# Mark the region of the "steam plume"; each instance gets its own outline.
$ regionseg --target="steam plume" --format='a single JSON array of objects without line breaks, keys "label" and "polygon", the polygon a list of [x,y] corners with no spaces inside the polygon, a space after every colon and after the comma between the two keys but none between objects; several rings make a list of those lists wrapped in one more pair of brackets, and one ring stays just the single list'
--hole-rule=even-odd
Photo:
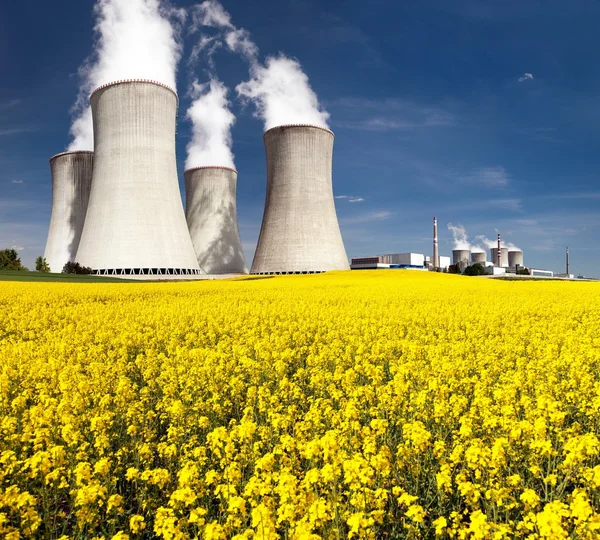
[{"label": "steam plume", "polygon": [[[242,101],[251,101],[256,107],[256,116],[264,120],[265,130],[278,125],[300,123],[304,123],[327,127],[329,114],[323,110],[299,62],[282,54],[268,57],[263,65],[258,60],[258,48],[252,41],[249,33],[244,29],[238,28],[232,23],[230,14],[225,10],[218,0],[206,0],[194,9],[193,22],[194,28],[205,27],[216,28],[220,34],[220,38],[231,51],[243,56],[249,62],[250,80],[240,84],[235,88]],[[210,62],[218,46],[205,42],[203,46],[207,49]]]},{"label": "steam plume", "polygon": [[235,117],[228,108],[229,102],[227,98],[228,90],[219,80],[212,79],[208,84],[199,84],[196,80],[193,84],[193,96],[195,100],[188,111],[187,116],[193,124],[193,138],[187,148],[188,154],[186,165],[186,169],[204,166],[225,166],[234,168],[233,155],[231,149],[231,128],[235,122]]},{"label": "steam plume", "polygon": [[[497,240],[491,240],[484,235],[478,235],[476,238],[482,242],[488,249],[493,248],[497,248]],[[501,239],[501,248],[507,248],[510,250],[521,250],[516,245],[510,242],[507,242]]]},{"label": "steam plume", "polygon": [[447,223],[448,230],[452,233],[453,237],[453,250],[470,250],[471,246],[468,240],[468,236],[466,231],[463,225],[459,224],[455,226],[451,223]]},{"label": "steam plume", "polygon": [[166,0],[97,0],[94,10],[96,19],[95,28],[96,37],[95,50],[80,71],[83,81],[75,108],[78,114],[71,128],[71,133],[74,138],[68,150],[93,149],[93,133],[88,101],[89,94],[95,89],[102,85],[124,79],[148,79],[162,83],[174,89],[176,88],[176,73],[182,50],[179,40],[179,30],[185,16],[184,10],[176,10],[169,6]]},{"label": "steam plume", "polygon": [[241,98],[252,101],[256,108],[256,116],[264,120],[265,130],[279,125],[288,124],[311,124],[324,127],[328,127],[327,121],[330,115],[320,107],[317,96],[310,86],[308,78],[297,60],[288,58],[283,55],[267,57],[265,66],[258,64],[251,65],[251,79],[237,86],[236,89]]}]

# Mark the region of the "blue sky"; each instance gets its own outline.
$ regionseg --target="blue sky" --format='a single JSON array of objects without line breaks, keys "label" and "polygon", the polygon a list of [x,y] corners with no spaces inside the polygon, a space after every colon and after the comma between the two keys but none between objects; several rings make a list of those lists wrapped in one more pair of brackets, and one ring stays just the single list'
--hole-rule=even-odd
[{"label": "blue sky", "polygon": [[[334,155],[334,190],[337,208],[348,257],[395,252],[431,252],[431,217],[439,218],[441,255],[451,254],[452,238],[444,225],[462,223],[472,237],[482,234],[493,239],[498,229],[504,238],[524,249],[526,264],[564,272],[564,247],[570,247],[573,272],[600,277],[600,185],[599,178],[600,66],[595,58],[600,42],[597,26],[600,4],[594,1],[430,0],[407,2],[340,0],[222,0],[236,25],[248,29],[263,56],[282,52],[299,60],[323,106],[331,114],[330,125],[336,135]],[[0,15],[0,247],[18,246],[24,263],[29,266],[44,251],[51,206],[50,156],[63,151],[69,142],[70,111],[79,90],[78,68],[93,49],[92,1],[56,0],[47,2],[2,2]],[[253,107],[240,105],[232,88],[249,77],[245,61],[222,50],[216,57],[218,75],[230,88],[237,122],[233,130],[235,160],[239,172],[238,205],[241,235],[250,265],[260,228],[266,187],[262,121],[253,117]],[[186,91],[192,78],[207,79],[200,65],[190,71],[186,59],[195,41],[186,36],[186,55],[179,68],[180,117],[191,103]],[[178,153],[181,185],[190,127],[181,117],[178,129]],[[193,6],[188,0],[173,0],[180,7]]]}]

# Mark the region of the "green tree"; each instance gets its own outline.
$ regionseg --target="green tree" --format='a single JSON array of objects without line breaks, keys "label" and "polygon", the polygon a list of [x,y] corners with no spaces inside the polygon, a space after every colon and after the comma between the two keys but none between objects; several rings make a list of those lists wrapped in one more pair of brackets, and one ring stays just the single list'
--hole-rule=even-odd
[{"label": "green tree", "polygon": [[23,271],[27,269],[23,266],[16,250],[11,248],[12,249],[8,249],[0,250],[0,270],[4,270]]},{"label": "green tree", "polygon": [[70,261],[65,264],[63,268],[62,273],[67,274],[90,274],[94,271],[90,268],[81,266],[79,263]]},{"label": "green tree", "polygon": [[50,269],[49,265],[44,257],[40,256],[36,259],[36,269],[38,272],[45,273],[49,273]]},{"label": "green tree", "polygon": [[486,271],[485,272],[485,267],[480,263],[476,263],[466,268],[465,269],[463,274],[469,276],[474,276],[485,275]]}]

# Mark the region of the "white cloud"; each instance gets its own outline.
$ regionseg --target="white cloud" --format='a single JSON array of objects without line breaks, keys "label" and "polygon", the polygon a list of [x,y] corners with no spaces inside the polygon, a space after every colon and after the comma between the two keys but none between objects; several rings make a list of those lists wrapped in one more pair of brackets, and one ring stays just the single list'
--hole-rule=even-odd
[{"label": "white cloud", "polygon": [[502,199],[492,199],[488,201],[489,205],[499,209],[517,212],[522,212],[523,210],[522,203],[521,199],[515,198],[504,198]]},{"label": "white cloud", "polygon": [[15,184],[22,184],[25,182],[22,180],[12,180],[12,183]]},{"label": "white cloud", "polygon": [[377,211],[368,212],[361,214],[345,218],[341,220],[340,219],[341,223],[347,225],[365,223],[386,220],[390,218],[394,215],[392,212],[384,210],[379,210]]},{"label": "white cloud", "polygon": [[13,245],[12,248],[13,249],[15,249],[17,251],[23,251],[25,248],[22,246],[17,245]]},{"label": "white cloud", "polygon": [[530,73],[526,72],[525,74],[518,79],[518,82],[523,82],[534,79],[534,76]]},{"label": "white cloud", "polygon": [[510,184],[511,178],[503,166],[493,166],[483,167],[475,170],[465,176],[461,177],[461,180],[466,183],[477,185],[488,188],[505,188]]},{"label": "white cloud", "polygon": [[349,203],[359,203],[364,201],[365,199],[364,198],[359,196],[339,195],[340,196],[335,196],[335,199],[345,200]]}]

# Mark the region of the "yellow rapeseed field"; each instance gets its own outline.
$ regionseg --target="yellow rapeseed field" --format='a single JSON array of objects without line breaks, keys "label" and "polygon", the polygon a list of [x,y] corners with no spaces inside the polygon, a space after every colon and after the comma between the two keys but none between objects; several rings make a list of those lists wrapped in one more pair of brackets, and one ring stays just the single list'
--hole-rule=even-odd
[{"label": "yellow rapeseed field", "polygon": [[504,282],[418,272],[385,271],[171,284],[0,284],[0,538],[127,539],[159,537],[167,539],[206,538],[306,539],[371,538],[599,538],[600,530],[600,283]]}]

